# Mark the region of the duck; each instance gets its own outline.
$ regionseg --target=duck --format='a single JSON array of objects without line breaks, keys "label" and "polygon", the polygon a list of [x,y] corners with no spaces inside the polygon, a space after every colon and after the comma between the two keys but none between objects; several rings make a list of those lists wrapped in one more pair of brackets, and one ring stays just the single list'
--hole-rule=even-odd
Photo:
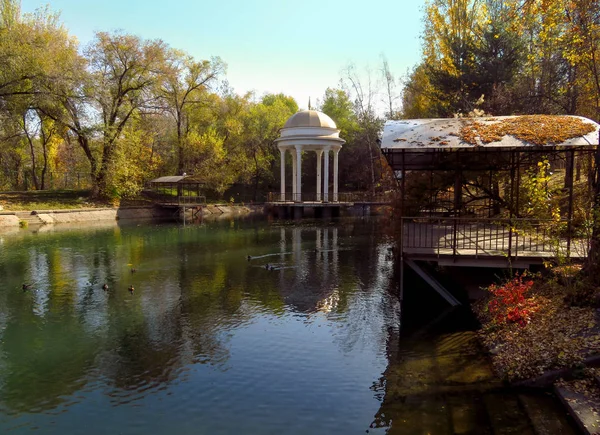
[{"label": "duck", "polygon": [[247,257],[247,261],[250,261],[252,258],[249,254]]},{"label": "duck", "polygon": [[25,292],[25,290],[29,290],[31,288],[31,284],[25,284],[25,282],[22,286],[22,288]]},{"label": "duck", "polygon": [[131,268],[131,273],[136,273],[137,271],[137,269],[135,268]]},{"label": "duck", "polygon": [[102,288],[105,292],[106,291],[110,288],[109,287],[106,283],[104,284],[103,284]]},{"label": "duck", "polygon": [[133,293],[135,289],[134,289],[133,285],[130,285],[128,288],[128,290],[132,293]]}]

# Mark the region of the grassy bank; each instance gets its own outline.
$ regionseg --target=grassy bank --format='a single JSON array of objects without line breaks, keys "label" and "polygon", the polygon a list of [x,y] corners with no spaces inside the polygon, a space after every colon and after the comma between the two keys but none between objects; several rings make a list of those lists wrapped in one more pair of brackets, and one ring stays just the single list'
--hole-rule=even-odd
[{"label": "grassy bank", "polygon": [[[113,203],[92,198],[89,190],[65,190],[61,191],[39,191],[17,192],[0,192],[0,206],[6,211],[50,210],[61,210],[87,208],[103,208],[115,206]],[[132,200],[122,200],[119,204],[123,206],[151,204],[147,199],[140,198]]]}]

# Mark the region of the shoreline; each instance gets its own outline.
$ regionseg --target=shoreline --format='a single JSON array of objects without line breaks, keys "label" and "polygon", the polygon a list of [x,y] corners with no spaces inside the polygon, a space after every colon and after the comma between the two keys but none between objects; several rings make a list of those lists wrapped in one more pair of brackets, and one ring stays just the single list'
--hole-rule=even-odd
[{"label": "shoreline", "polygon": [[[177,220],[181,218],[181,211],[151,205],[149,206],[139,206],[68,209],[49,210],[35,209],[16,211],[0,211],[0,230],[7,229],[16,229],[33,225],[49,225],[79,223],[95,223],[101,221],[143,221],[160,219],[161,220]],[[202,211],[198,212],[198,208],[186,208],[186,215],[191,214],[193,209],[201,217],[218,216],[236,216],[247,215],[264,211],[263,204],[248,205],[212,204],[201,207]]]}]

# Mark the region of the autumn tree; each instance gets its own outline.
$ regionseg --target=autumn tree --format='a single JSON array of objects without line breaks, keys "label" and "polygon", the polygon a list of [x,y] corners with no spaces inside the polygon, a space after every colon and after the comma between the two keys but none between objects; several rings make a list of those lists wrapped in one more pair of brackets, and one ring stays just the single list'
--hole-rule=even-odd
[{"label": "autumn tree", "polygon": [[383,126],[383,120],[378,116],[376,108],[376,102],[378,91],[368,68],[362,76],[354,65],[349,65],[345,70],[341,83],[344,90],[353,102],[353,107],[357,122],[359,127],[355,135],[355,143],[365,148],[365,153],[363,159],[363,166],[365,161],[368,163],[370,178],[365,187],[374,192],[378,186],[383,172],[383,165],[377,143],[380,132]]},{"label": "autumn tree", "polygon": [[178,158],[177,173],[182,174],[185,169],[185,152],[187,136],[189,132],[189,115],[188,106],[193,105],[203,104],[211,87],[215,85],[219,77],[225,70],[225,65],[219,57],[208,60],[197,61],[191,56],[177,50],[170,50],[163,74],[159,83],[158,92],[166,104],[166,110],[173,118],[176,126],[177,140],[177,154]]},{"label": "autumn tree", "polygon": [[259,186],[261,182],[269,183],[275,180],[275,169],[277,149],[274,145],[274,140],[279,136],[279,131],[285,123],[298,109],[297,103],[293,99],[282,94],[268,94],[262,97],[260,103],[252,105],[246,114],[244,121],[245,140],[244,145],[248,163],[244,172],[244,178],[253,184],[254,198],[256,200]]}]

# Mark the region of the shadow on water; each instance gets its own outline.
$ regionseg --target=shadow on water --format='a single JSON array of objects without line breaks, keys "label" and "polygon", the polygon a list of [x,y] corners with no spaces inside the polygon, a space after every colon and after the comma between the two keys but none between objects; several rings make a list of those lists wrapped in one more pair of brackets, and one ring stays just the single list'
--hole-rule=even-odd
[{"label": "shadow on water", "polygon": [[369,428],[373,434],[383,430],[389,434],[556,434],[573,434],[577,433],[554,397],[542,392],[510,389],[494,375],[489,358],[480,346],[476,331],[479,326],[468,306],[449,308],[435,292],[429,288],[410,270],[405,277],[405,298],[402,304],[402,326],[400,330],[389,330],[387,343],[388,365],[379,382],[372,385],[382,404]]}]

